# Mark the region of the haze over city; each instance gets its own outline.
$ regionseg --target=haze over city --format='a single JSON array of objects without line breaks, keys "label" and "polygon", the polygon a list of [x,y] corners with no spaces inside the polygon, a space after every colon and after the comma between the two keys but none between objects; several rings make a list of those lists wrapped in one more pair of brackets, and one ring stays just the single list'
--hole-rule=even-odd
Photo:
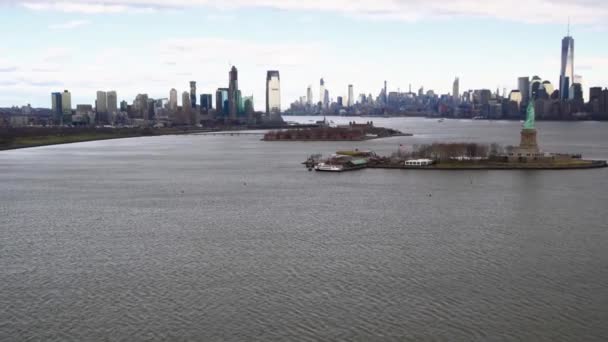
[{"label": "haze over city", "polygon": [[460,77],[461,89],[517,89],[517,77],[537,75],[559,85],[560,57],[560,41],[567,33],[567,24],[570,17],[572,36],[576,38],[575,73],[582,76],[585,98],[591,86],[606,86],[608,79],[608,48],[605,43],[608,18],[608,3],[601,1],[529,1],[523,9],[518,1],[505,1],[489,4],[483,1],[319,1],[294,2],[276,1],[174,1],[169,5],[163,1],[4,1],[0,4],[3,45],[0,49],[0,106],[25,105],[49,107],[49,93],[70,88],[74,103],[93,103],[98,89],[116,89],[120,100],[131,100],[139,93],[147,93],[152,97],[167,97],[169,89],[187,90],[188,81],[196,80],[201,93],[213,93],[216,88],[225,84],[230,64],[239,67],[239,86],[246,95],[253,94],[257,110],[263,110],[266,70],[280,70],[282,108],[306,93],[306,86],[318,87],[319,78],[323,77],[333,97],[346,96],[348,84],[354,84],[355,93],[378,93],[386,79],[392,90],[423,87],[441,93],[450,93],[454,77]]}]

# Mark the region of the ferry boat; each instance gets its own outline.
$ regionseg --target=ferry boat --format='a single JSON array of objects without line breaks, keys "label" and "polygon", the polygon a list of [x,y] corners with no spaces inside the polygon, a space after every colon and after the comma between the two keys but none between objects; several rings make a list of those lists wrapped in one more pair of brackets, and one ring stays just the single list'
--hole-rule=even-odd
[{"label": "ferry boat", "polygon": [[368,160],[363,158],[356,159],[348,156],[334,156],[334,157],[325,162],[319,163],[314,167],[315,171],[326,172],[340,172],[357,170],[366,168],[368,164]]}]

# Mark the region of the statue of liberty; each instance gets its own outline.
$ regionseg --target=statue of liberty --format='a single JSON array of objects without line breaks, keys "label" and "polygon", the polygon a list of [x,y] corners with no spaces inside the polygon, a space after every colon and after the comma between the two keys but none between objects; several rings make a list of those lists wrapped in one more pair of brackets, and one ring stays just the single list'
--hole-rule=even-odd
[{"label": "statue of liberty", "polygon": [[531,100],[528,105],[527,109],[527,113],[526,120],[523,125],[524,129],[528,129],[532,130],[535,129],[535,115],[534,100]]},{"label": "statue of liberty", "polygon": [[539,152],[537,141],[537,132],[535,128],[535,115],[534,100],[531,100],[528,105],[527,109],[527,113],[526,120],[523,125],[523,129],[521,133],[521,138],[520,149],[521,153],[526,155],[535,154]]}]

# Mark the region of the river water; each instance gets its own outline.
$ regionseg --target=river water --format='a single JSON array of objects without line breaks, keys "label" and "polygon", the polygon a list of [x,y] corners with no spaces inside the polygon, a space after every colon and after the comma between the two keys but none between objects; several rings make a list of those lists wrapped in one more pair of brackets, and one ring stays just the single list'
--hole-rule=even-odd
[{"label": "river water", "polygon": [[[259,136],[163,136],[93,142],[0,152],[0,308],[0,341],[177,341],[268,340],[597,341],[608,340],[608,170],[544,171],[467,171],[365,170],[337,175],[309,172],[300,164],[310,153],[330,153],[340,149],[372,149],[382,154],[396,151],[398,146],[443,141],[470,141],[518,144],[520,123],[503,122],[414,119],[375,119],[375,124],[400,129],[417,135],[356,143],[261,142]],[[541,147],[546,151],[580,153],[589,158],[608,159],[608,123],[570,123],[542,122],[538,126]],[[301,123],[317,119],[300,116]],[[327,118],[346,123],[350,118]]]}]

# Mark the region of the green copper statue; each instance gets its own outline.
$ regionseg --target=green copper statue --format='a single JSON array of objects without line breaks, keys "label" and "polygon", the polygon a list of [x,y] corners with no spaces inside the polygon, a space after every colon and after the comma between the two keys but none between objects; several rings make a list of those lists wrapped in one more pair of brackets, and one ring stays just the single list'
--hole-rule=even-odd
[{"label": "green copper statue", "polygon": [[527,115],[526,120],[524,124],[524,129],[535,129],[535,113],[534,102],[533,100],[529,102],[527,109]]}]

